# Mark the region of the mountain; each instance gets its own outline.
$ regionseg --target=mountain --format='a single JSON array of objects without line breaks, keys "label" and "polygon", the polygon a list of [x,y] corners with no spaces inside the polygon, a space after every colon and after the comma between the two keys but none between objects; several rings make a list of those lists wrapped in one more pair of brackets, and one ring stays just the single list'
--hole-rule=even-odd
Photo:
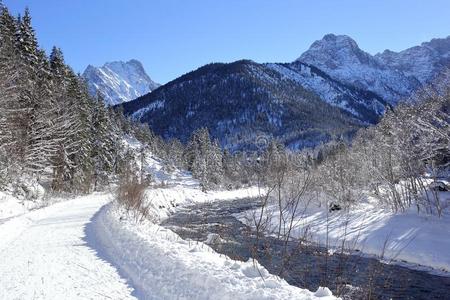
[{"label": "mountain", "polygon": [[316,94],[322,100],[333,106],[343,109],[352,115],[363,123],[373,124],[377,122],[379,118],[384,112],[387,104],[381,97],[374,93],[366,90],[360,89],[354,86],[343,83],[334,79],[324,72],[313,66],[297,61],[291,63],[263,64],[272,69],[280,74],[282,80],[290,80],[294,81],[309,91]]},{"label": "mountain", "polygon": [[450,36],[443,39],[432,39],[431,41],[422,43],[420,46],[415,46],[399,52],[394,52],[386,49],[383,53],[375,55],[376,58],[384,64],[392,68],[394,68],[402,72],[407,76],[414,77],[423,84],[429,83],[439,74],[445,70],[450,66]]},{"label": "mountain", "polygon": [[166,138],[176,137],[186,142],[193,131],[201,127],[208,127],[213,137],[218,139],[222,146],[231,149],[248,149],[254,147],[259,139],[276,138],[293,149],[316,145],[322,141],[328,140],[335,135],[351,135],[357,128],[376,121],[383,112],[386,104],[380,97],[373,93],[361,90],[338,82],[316,68],[300,62],[288,64],[260,64],[247,60],[243,60],[227,64],[217,63],[204,66],[170,82],[154,91],[133,101],[122,104],[125,112],[133,117],[149,124],[156,133]]},{"label": "mountain", "polygon": [[270,63],[260,64],[247,60],[226,64],[210,64],[189,73],[133,101],[123,104],[124,112],[147,124],[158,134],[166,138],[179,138],[185,142],[195,129],[205,126],[209,128],[213,137],[219,139],[222,146],[234,149],[251,148],[258,136],[274,137],[292,148],[299,148],[316,145],[337,135],[349,136],[358,128],[376,123],[388,106],[395,106],[399,101],[408,99],[427,84],[443,84],[441,78],[449,78],[447,73],[450,57],[450,38],[433,40],[397,53],[387,50],[380,54],[372,55],[360,49],[356,42],[348,36],[329,34],[315,42],[296,61],[289,63]]},{"label": "mountain", "polygon": [[94,96],[99,92],[101,93],[105,101],[109,105],[115,105],[135,99],[157,88],[159,84],[155,83],[147,74],[139,61],[133,59],[127,62],[119,61],[106,63],[101,67],[96,67],[89,65],[84,72],[83,76],[86,80],[88,87],[89,93]]},{"label": "mountain", "polygon": [[450,37],[439,39],[433,39],[420,45],[398,52],[387,50],[374,56],[360,49],[355,41],[346,35],[327,34],[320,40],[313,43],[310,48],[299,57],[298,61],[310,64],[325,72],[336,80],[376,93],[391,104],[394,105],[412,95],[416,90],[433,82],[433,80],[450,67]]},{"label": "mountain", "polygon": [[341,35],[327,34],[320,40],[313,43],[309,49],[300,56],[297,60],[315,66],[335,79],[362,89],[374,92],[390,103],[395,104],[401,99],[407,97],[422,84],[415,76],[411,76],[406,74],[394,67],[386,64],[383,61],[360,49],[355,41],[346,35]]}]

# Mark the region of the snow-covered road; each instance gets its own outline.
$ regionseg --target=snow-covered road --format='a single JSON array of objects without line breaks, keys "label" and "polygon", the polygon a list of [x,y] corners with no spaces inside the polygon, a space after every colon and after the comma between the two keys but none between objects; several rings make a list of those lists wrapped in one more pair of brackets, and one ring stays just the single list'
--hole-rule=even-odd
[{"label": "snow-covered road", "polygon": [[94,215],[108,200],[108,194],[96,194],[85,197],[81,197],[21,216],[0,226],[0,299],[132,299],[132,289],[120,275],[117,269],[102,258],[102,254],[95,251],[95,241],[86,231],[86,226]]},{"label": "snow-covered road", "polygon": [[269,273],[256,262],[237,262],[217,253],[203,243],[182,240],[178,235],[153,223],[137,224],[120,216],[120,212],[112,205],[107,205],[112,194],[92,194],[59,203],[18,216],[9,219],[0,225],[0,299],[159,299],[318,299],[335,299],[327,288],[321,288],[315,293],[295,287]]}]

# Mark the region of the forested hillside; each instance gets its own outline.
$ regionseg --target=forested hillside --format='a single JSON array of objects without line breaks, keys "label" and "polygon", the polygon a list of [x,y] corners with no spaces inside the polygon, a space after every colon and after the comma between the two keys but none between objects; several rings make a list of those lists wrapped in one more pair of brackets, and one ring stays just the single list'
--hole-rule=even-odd
[{"label": "forested hillside", "polygon": [[[139,161],[152,154],[157,155],[164,160],[168,168],[179,167],[188,169],[205,183],[204,187],[221,184],[224,179],[224,172],[222,162],[223,153],[217,142],[212,142],[207,129],[201,129],[194,133],[187,145],[183,145],[176,139],[166,142],[151,132],[149,127],[125,118],[120,109],[116,110],[107,107],[100,94],[95,97],[90,96],[83,78],[77,74],[65,63],[62,50],[54,46],[49,56],[39,46],[31,21],[30,13],[27,9],[22,18],[16,18],[11,15],[6,7],[1,7],[0,23],[0,188],[22,197],[29,198],[35,197],[30,189],[35,182],[43,186],[47,192],[87,193],[96,190],[100,190],[122,178],[133,181],[148,176],[151,182],[152,174],[142,174],[142,165]],[[140,149],[130,149],[128,139],[138,139]]]},{"label": "forested hillside", "polygon": [[13,18],[7,8],[2,6],[0,20],[0,179],[0,186],[14,188],[20,186],[19,182],[28,179],[38,180],[49,189],[56,191],[79,192],[88,192],[108,182],[109,178],[124,171],[129,163],[123,143],[124,134],[140,136],[151,135],[147,129],[142,129],[142,134],[137,134],[139,126],[125,119],[120,112],[115,112],[107,108],[100,95],[94,98],[89,95],[84,80],[66,64],[61,49],[54,47],[49,56],[39,47],[31,22],[31,16],[27,9],[21,18]]},{"label": "forested hillside", "polygon": [[[218,140],[222,147],[232,150],[255,150],[254,141],[260,137],[277,139],[292,149],[300,149],[306,147],[312,147],[339,137],[349,137],[360,127],[376,122],[384,110],[385,103],[373,93],[366,93],[334,81],[318,70],[298,63],[290,69],[286,66],[278,65],[265,65],[246,60],[225,64],[217,63],[204,66],[170,82],[151,93],[137,99],[123,104],[124,112],[135,119],[147,124],[158,134],[167,139],[178,138],[185,143],[194,131],[202,127],[208,127],[213,138]],[[306,87],[306,83],[311,86],[326,85],[325,94],[320,96]]]}]

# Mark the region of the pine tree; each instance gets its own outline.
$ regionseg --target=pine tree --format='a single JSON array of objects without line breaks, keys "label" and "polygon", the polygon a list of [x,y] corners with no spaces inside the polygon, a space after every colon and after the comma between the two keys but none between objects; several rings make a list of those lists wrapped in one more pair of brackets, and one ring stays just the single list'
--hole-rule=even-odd
[{"label": "pine tree", "polygon": [[20,159],[21,148],[20,147],[20,135],[21,129],[20,125],[22,111],[19,106],[20,87],[19,83],[20,79],[20,75],[18,61],[16,54],[15,43],[16,22],[9,12],[7,8],[3,6],[0,12],[0,155],[3,153],[1,160],[8,161],[9,167],[5,173],[9,173],[11,169],[17,172],[19,168],[18,163]]},{"label": "pine tree", "polygon": [[177,139],[171,139],[167,144],[167,155],[169,164],[170,164],[174,167],[176,166],[182,168],[184,167],[183,159],[184,147],[182,143]]},{"label": "pine tree", "polygon": [[[13,173],[19,180],[21,175],[31,176],[38,180],[50,181],[53,191],[88,192],[97,187],[106,184],[117,174],[135,177],[138,171],[135,152],[124,146],[123,139],[124,135],[132,135],[142,143],[142,162],[148,150],[166,159],[175,156],[171,163],[182,164],[183,145],[177,140],[167,145],[162,138],[154,135],[147,125],[135,123],[132,119],[124,117],[123,112],[110,110],[106,108],[100,96],[94,99],[89,95],[85,82],[65,63],[63,53],[59,48],[53,47],[49,59],[39,47],[31,21],[30,11],[26,9],[23,17],[13,18],[0,1],[0,186],[5,185]],[[211,142],[208,131],[204,129],[199,131],[193,140],[195,154],[190,161],[190,167],[193,172],[204,184],[205,188],[220,183],[222,176],[222,153],[217,142]]]},{"label": "pine tree", "polygon": [[56,150],[51,159],[51,165],[53,169],[53,177],[52,188],[55,190],[70,190],[70,188],[73,170],[76,166],[73,160],[74,153],[76,152],[78,143],[75,137],[78,130],[78,116],[74,102],[70,98],[67,91],[70,79],[71,72],[65,63],[62,51],[58,47],[53,47],[50,56],[49,63],[53,94],[52,97],[55,104],[55,117],[53,126],[57,129],[53,133],[53,139],[57,145]]},{"label": "pine tree", "polygon": [[36,119],[37,115],[38,107],[40,103],[38,87],[39,70],[38,61],[38,49],[37,42],[34,31],[31,24],[31,17],[27,8],[23,18],[17,19],[16,38],[16,51],[18,59],[18,65],[20,93],[17,104],[20,112],[16,115],[17,119],[17,135],[19,139],[19,150],[22,167],[26,168],[29,164],[30,153],[34,152],[33,145],[37,138],[35,135],[37,129],[32,127],[37,123]]},{"label": "pine tree", "polygon": [[114,155],[117,144],[117,137],[115,132],[106,107],[105,106],[104,101],[101,95],[97,95],[97,100],[93,103],[92,120],[92,156],[95,171],[94,176],[94,189],[96,189],[99,184],[103,185],[107,183],[109,174],[113,173],[115,159]]},{"label": "pine tree", "polygon": [[53,96],[49,63],[44,51],[38,50],[38,71],[33,93],[37,101],[34,100],[30,115],[30,122],[28,136],[28,142],[24,156],[25,167],[27,171],[41,174],[47,166],[50,166],[52,157],[58,148],[58,142],[56,138],[56,134],[59,129],[58,127],[57,118],[56,102],[54,101]]},{"label": "pine tree", "polygon": [[75,113],[74,115],[75,121],[75,129],[69,137],[70,143],[69,154],[70,152],[69,158],[73,165],[71,172],[71,179],[74,190],[82,192],[88,192],[93,175],[93,163],[91,157],[92,148],[91,140],[92,142],[91,113],[92,109],[89,96],[83,85],[82,80],[72,72],[67,90],[67,97],[68,103]]},{"label": "pine tree", "polygon": [[192,172],[193,176],[200,180],[204,189],[212,188],[212,186],[220,184],[223,176],[222,153],[220,148],[217,142],[212,142],[207,128],[200,128],[193,133],[189,142],[184,156],[187,163],[188,170]]},{"label": "pine tree", "polygon": [[222,162],[223,162],[223,154],[219,144],[217,140],[213,141],[215,142],[210,143],[210,145],[208,153],[208,175],[209,179],[214,185],[218,185],[222,182],[223,178],[224,170]]},{"label": "pine tree", "polygon": [[61,85],[62,87],[66,87],[68,83],[68,79],[70,71],[68,67],[66,66],[63,54],[61,49],[54,46],[52,49],[50,56],[50,68],[53,75],[53,77],[57,85]]},{"label": "pine tree", "polygon": [[28,68],[36,68],[38,65],[38,44],[34,30],[31,23],[31,16],[28,7],[25,10],[24,16],[20,20],[19,25],[16,32],[16,36],[18,48],[20,54],[22,59]]}]

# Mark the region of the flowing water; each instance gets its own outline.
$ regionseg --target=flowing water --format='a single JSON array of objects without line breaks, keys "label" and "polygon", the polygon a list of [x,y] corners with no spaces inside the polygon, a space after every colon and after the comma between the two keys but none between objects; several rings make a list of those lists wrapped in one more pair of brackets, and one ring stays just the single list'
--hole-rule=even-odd
[{"label": "flowing water", "polygon": [[298,241],[293,241],[285,245],[283,240],[267,236],[256,239],[255,232],[236,218],[234,214],[252,210],[259,206],[253,199],[234,201],[216,202],[188,207],[171,216],[162,225],[173,230],[183,238],[205,242],[218,252],[226,255],[234,259],[247,260],[254,257],[267,269],[273,274],[278,274],[288,282],[293,285],[314,291],[320,286],[328,286],[335,295],[348,299],[450,299],[450,277],[433,275],[424,271],[413,270],[402,266],[382,263],[375,259],[361,255],[335,253],[329,256],[327,250],[322,247],[304,245]]}]

